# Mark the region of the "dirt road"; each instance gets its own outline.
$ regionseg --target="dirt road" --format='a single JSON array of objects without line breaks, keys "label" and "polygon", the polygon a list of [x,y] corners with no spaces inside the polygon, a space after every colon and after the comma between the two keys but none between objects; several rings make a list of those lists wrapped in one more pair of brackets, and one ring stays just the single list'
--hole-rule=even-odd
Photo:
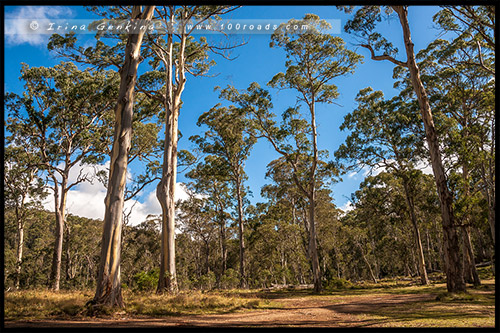
[{"label": "dirt road", "polygon": [[263,310],[248,310],[232,313],[208,315],[192,315],[170,316],[159,318],[124,317],[112,319],[97,318],[92,320],[69,320],[5,321],[6,328],[23,327],[99,327],[104,328],[115,327],[247,327],[363,327],[378,326],[389,319],[375,318],[365,315],[366,314],[385,307],[396,307],[435,299],[435,295],[428,294],[410,295],[384,295],[377,295],[348,297],[336,296],[306,297],[298,297],[284,298],[273,300],[280,304],[280,307]]}]

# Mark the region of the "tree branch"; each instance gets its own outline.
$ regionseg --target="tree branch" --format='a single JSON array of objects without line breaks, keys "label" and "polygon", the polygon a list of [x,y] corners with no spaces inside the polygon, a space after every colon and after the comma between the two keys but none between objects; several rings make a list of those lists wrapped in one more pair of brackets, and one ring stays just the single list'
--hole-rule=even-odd
[{"label": "tree branch", "polygon": [[359,45],[361,46],[368,49],[371,53],[371,59],[377,61],[388,60],[395,64],[403,67],[408,68],[408,66],[407,62],[404,62],[397,60],[391,56],[389,55],[383,54],[385,55],[375,55],[374,51],[371,45],[367,44],[363,44]]},{"label": "tree branch", "polygon": [[494,76],[495,76],[495,71],[491,69],[484,64],[482,55],[481,46],[479,41],[477,41],[478,53],[480,63],[481,67]]}]

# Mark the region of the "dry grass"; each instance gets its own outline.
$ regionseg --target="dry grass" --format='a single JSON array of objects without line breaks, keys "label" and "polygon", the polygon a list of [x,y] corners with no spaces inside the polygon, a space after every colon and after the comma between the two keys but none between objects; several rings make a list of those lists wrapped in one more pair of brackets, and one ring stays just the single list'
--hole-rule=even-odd
[{"label": "dry grass", "polygon": [[[213,293],[204,293],[196,291],[182,292],[177,295],[135,294],[125,291],[123,295],[125,302],[125,308],[116,310],[106,309],[101,309],[99,316],[109,316],[126,314],[132,316],[157,316],[226,313],[244,309],[252,309],[265,308],[272,305],[270,301],[252,297],[240,297],[235,294]],[[90,300],[93,295],[92,291],[61,291],[56,293],[46,290],[31,290],[5,293],[5,320],[12,320],[70,318],[83,318],[91,316],[85,307],[86,302]]]},{"label": "dry grass", "polygon": [[196,291],[182,292],[175,296],[163,295],[153,295],[149,294],[124,296],[128,299],[125,310],[127,314],[136,315],[155,316],[174,315],[197,314],[203,314],[224,313],[233,312],[242,309],[253,309],[264,308],[270,305],[268,301],[256,298],[245,298],[234,295],[227,295],[219,293],[203,293]]},{"label": "dry grass", "polygon": [[27,291],[18,291],[5,293],[4,302],[5,319],[39,319],[53,317],[70,317],[79,316],[83,312],[85,303],[92,297],[91,291],[61,291],[57,293],[46,290],[29,290]]}]

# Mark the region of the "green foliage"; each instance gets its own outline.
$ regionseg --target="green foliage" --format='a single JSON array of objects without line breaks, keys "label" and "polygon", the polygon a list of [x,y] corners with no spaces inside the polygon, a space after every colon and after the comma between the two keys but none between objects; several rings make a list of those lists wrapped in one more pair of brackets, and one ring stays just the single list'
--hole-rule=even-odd
[{"label": "green foliage", "polygon": [[[388,168],[390,170],[398,170],[402,176],[407,177],[417,163],[424,158],[424,135],[419,114],[416,103],[407,101],[402,96],[397,96],[389,100],[384,100],[382,91],[375,91],[370,87],[360,90],[357,96],[358,107],[352,112],[346,115],[340,129],[350,131],[345,143],[341,145],[335,153],[337,159],[351,162],[344,166],[344,171],[348,171],[363,167],[367,167],[371,169],[378,167]],[[373,126],[373,124],[380,124],[380,126]]]},{"label": "green foliage", "polygon": [[134,289],[139,291],[143,291],[151,292],[155,290],[156,288],[159,277],[159,269],[155,269],[147,272],[143,271],[136,273],[133,277],[133,281],[136,287]]},{"label": "green foliage", "polygon": [[221,289],[231,289],[236,288],[239,284],[239,276],[238,272],[234,269],[232,268],[228,268],[224,273],[224,274],[221,279],[220,283]]},{"label": "green foliage", "polygon": [[331,277],[331,278],[324,282],[324,289],[328,291],[332,291],[339,290],[348,289],[353,287],[353,284],[349,281],[343,278]]},{"label": "green foliage", "polygon": [[158,278],[157,265],[160,255],[160,245],[158,240],[160,236],[159,230],[161,221],[155,216],[148,216],[145,221],[135,226],[125,226],[123,232],[123,241],[121,267],[122,271],[122,282],[132,289],[136,288],[136,281],[134,276],[139,275],[148,275],[155,274]]},{"label": "green foliage", "polygon": [[25,89],[23,96],[9,94],[6,105],[7,113],[7,142],[22,147],[26,145],[32,146],[27,150],[39,155],[39,168],[52,172],[68,157],[68,163],[96,164],[103,160],[112,135],[107,116],[111,113],[114,105],[112,96],[116,95],[118,81],[116,73],[93,70],[79,70],[75,64],[68,62],[63,62],[50,68],[42,67],[30,67],[24,63],[21,72],[21,79],[24,83]]},{"label": "green foliage", "polygon": [[[357,10],[352,18],[347,21],[344,27],[345,32],[354,34],[368,45],[372,47],[374,51],[380,51],[383,55],[393,56],[397,55],[398,49],[384,37],[379,33],[375,31],[377,24],[385,19],[385,16],[390,16],[393,12],[391,6],[383,6],[365,5],[358,9]],[[349,13],[353,10],[352,6],[339,6],[345,11]]]},{"label": "green foliage", "polygon": [[[355,192],[351,198],[354,208],[343,216],[340,231],[340,237],[343,241],[343,246],[339,249],[342,254],[343,261],[351,264],[341,266],[345,277],[351,279],[358,275],[368,277],[367,264],[360,254],[364,253],[375,274],[379,278],[418,274],[415,264],[416,253],[412,252],[415,248],[414,232],[410,221],[401,179],[393,172],[382,172],[377,175],[367,177],[360,185],[359,190]],[[439,205],[437,196],[434,189],[434,181],[432,176],[416,173],[413,191],[415,206],[415,214],[420,218],[422,239],[427,263],[427,270],[431,271],[441,269],[442,265],[439,246],[442,235],[439,226]],[[358,270],[358,274],[353,273]]]},{"label": "green foliage", "polygon": [[211,290],[215,287],[216,281],[216,277],[214,272],[210,271],[210,272],[200,276],[194,284],[195,288],[201,290]]},{"label": "green foliage", "polygon": [[304,31],[300,30],[286,30],[284,24],[277,29],[271,37],[270,46],[283,48],[286,53],[286,73],[277,73],[268,84],[272,87],[296,89],[300,93],[299,100],[310,106],[315,103],[332,103],[338,96],[338,87],[330,81],[338,77],[353,73],[356,66],[363,57],[353,51],[347,49],[342,38],[323,32],[330,27],[327,22],[312,14],[308,14],[301,20],[290,20],[286,25],[307,25],[308,29]]}]

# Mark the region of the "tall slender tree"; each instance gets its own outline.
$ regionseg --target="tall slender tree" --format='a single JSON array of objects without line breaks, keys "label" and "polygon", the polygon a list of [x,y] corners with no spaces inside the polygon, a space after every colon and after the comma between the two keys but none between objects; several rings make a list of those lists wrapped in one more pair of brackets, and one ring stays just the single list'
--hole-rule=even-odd
[{"label": "tall slender tree", "polygon": [[[150,78],[162,78],[163,83],[161,91],[155,93],[140,85],[140,89],[159,101],[163,104],[164,114],[165,135],[161,178],[158,184],[156,194],[162,210],[162,232],[161,240],[162,248],[160,264],[160,276],[157,291],[159,293],[167,292],[174,293],[178,291],[175,262],[175,188],[177,174],[178,120],[182,103],[182,94],[185,88],[187,80],[187,73],[197,76],[206,74],[213,62],[208,60],[208,51],[224,55],[223,51],[232,47],[218,47],[207,43],[206,38],[202,37],[197,42],[192,35],[199,26],[211,20],[217,20],[220,16],[235,10],[238,6],[202,6],[198,5],[190,6],[178,6],[170,5],[157,8],[158,19],[162,20],[165,25],[165,36],[152,37],[148,38],[148,44],[151,55],[155,57],[152,63],[156,70],[152,72]],[[163,66],[162,70],[158,70],[161,64]],[[177,43],[174,38],[178,38]]]},{"label": "tall slender tree", "polygon": [[[319,152],[316,113],[316,107],[318,103],[333,103],[338,95],[337,86],[332,83],[333,79],[350,74],[361,60],[361,56],[346,48],[343,40],[339,37],[333,36],[326,32],[331,26],[314,14],[308,14],[301,20],[291,20],[277,29],[271,37],[270,46],[283,48],[286,53],[286,72],[276,74],[268,84],[279,89],[292,89],[298,92],[297,101],[306,106],[308,113],[307,127],[299,130],[301,136],[294,136],[290,129],[298,123],[304,122],[306,118],[297,117],[298,113],[297,108],[289,108],[284,114],[284,120],[288,118],[290,127],[280,132],[274,125],[269,113],[270,102],[268,93],[264,91],[254,84],[249,87],[248,94],[239,95],[229,88],[224,93],[228,99],[239,103],[251,117],[255,117],[254,125],[259,129],[259,136],[265,137],[270,140],[273,146],[293,168],[293,178],[299,188],[308,199],[309,203],[309,252],[312,265],[315,292],[321,291],[321,280],[319,262],[317,251],[317,241],[315,205],[319,159]],[[280,140],[286,137],[286,132],[298,146],[296,152]],[[310,154],[302,154],[308,151],[307,147],[303,146],[304,136],[310,136]],[[308,26],[308,30],[287,30],[285,26],[304,26]],[[306,169],[299,169],[298,160],[309,165]],[[309,180],[304,187],[300,180],[303,176]]]},{"label": "tall slender tree", "polygon": [[[447,289],[451,292],[465,291],[466,287],[462,275],[462,267],[458,234],[453,208],[453,196],[449,188],[446,174],[442,159],[442,153],[439,144],[439,140],[428,95],[420,76],[420,71],[417,65],[408,18],[408,6],[385,6],[385,13],[389,14],[395,12],[398,17],[402,29],[407,61],[396,60],[397,49],[379,33],[375,31],[377,22],[381,20],[382,6],[364,6],[357,10],[353,18],[347,22],[344,28],[346,32],[351,32],[356,34],[366,42],[360,46],[368,49],[371,54],[371,59],[378,61],[386,60],[405,68],[409,71],[411,84],[420,108],[421,115],[426,135],[430,158],[441,206],[443,233],[444,231],[443,243],[445,255],[447,282]],[[353,6],[343,7],[349,13],[353,11]],[[376,55],[378,51],[383,51],[383,55]]]},{"label": "tall slender tree", "polygon": [[232,188],[236,197],[237,219],[238,220],[240,257],[240,288],[248,288],[247,279],[245,269],[245,235],[244,231],[245,219],[244,207],[245,195],[244,181],[246,177],[244,170],[244,165],[256,140],[253,136],[248,134],[245,130],[247,126],[244,116],[240,109],[233,107],[221,107],[218,105],[200,116],[197,124],[201,127],[202,123],[210,128],[203,137],[199,136],[194,136],[190,139],[195,142],[203,153],[217,157],[211,161],[220,171],[216,174],[221,175],[228,174],[232,184]]},{"label": "tall slender tree", "polygon": [[[4,201],[6,208],[13,208],[17,227],[17,236],[15,278],[14,285],[16,289],[20,289],[20,279],[22,268],[25,234],[25,225],[30,214],[30,210],[41,205],[40,199],[44,198],[47,194],[43,180],[38,172],[38,164],[39,157],[27,141],[17,143],[22,145],[18,146],[11,144],[5,147],[4,160]],[[7,142],[11,141],[7,138]]]},{"label": "tall slender tree", "polygon": [[[187,73],[196,76],[205,75],[214,61],[207,58],[210,52],[231,60],[229,53],[231,49],[242,44],[232,45],[214,42],[208,43],[205,37],[196,38],[192,35],[200,30],[200,26],[234,10],[240,6],[207,6],[167,5],[169,6],[156,6],[152,18],[163,22],[163,33],[147,35],[144,41],[143,59],[148,59],[151,70],[147,71],[138,78],[136,88],[155,103],[159,103],[162,108],[157,114],[164,126],[165,136],[163,151],[163,162],[149,164],[147,170],[153,172],[141,175],[138,184],[131,189],[130,194],[136,193],[150,182],[159,179],[157,194],[162,210],[163,223],[161,240],[163,248],[160,264],[160,279],[158,285],[158,293],[178,291],[175,270],[175,189],[177,166],[178,119],[182,102],[181,98],[187,81]],[[123,51],[128,42],[126,35],[115,32],[98,31],[95,46],[87,47],[77,45],[77,40],[75,34],[68,34],[63,37],[54,33],[48,47],[59,55],[78,62],[89,64],[98,68],[115,67],[121,71],[123,62],[128,50]],[[104,18],[93,23],[93,28],[104,21],[114,22],[128,19],[132,14],[130,6],[114,6],[110,7],[92,6],[87,9]],[[116,41],[112,45],[102,42],[105,37]],[[159,32],[162,27],[156,26]]]},{"label": "tall slender tree", "polygon": [[[134,92],[138,67],[141,61],[140,50],[145,30],[141,30],[137,33],[129,34],[125,52],[125,59],[120,71],[120,85],[115,110],[115,124],[107,191],[105,202],[106,209],[105,211],[100,262],[95,296],[89,303],[93,305],[124,306],[121,290],[120,267],[124,195],[128,162],[128,154],[131,146],[134,99]],[[142,6],[133,6],[131,21],[142,20],[147,22],[152,18],[155,6],[146,6],[143,10]]]},{"label": "tall slender tree", "polygon": [[[488,151],[493,148],[490,137],[492,113],[494,108],[492,103],[495,88],[491,73],[480,66],[470,65],[469,58],[478,51],[474,42],[465,42],[461,43],[442,40],[436,40],[418,54],[423,77],[438,114],[442,119],[440,129],[448,144],[444,148],[445,162],[449,170],[451,186],[456,194],[456,200],[455,207],[457,219],[462,229],[464,268],[464,277],[467,282],[472,282],[476,285],[480,284],[479,276],[476,270],[472,248],[470,231],[475,219],[472,213],[473,207],[477,204],[479,197],[483,196],[480,185],[483,181],[481,166],[488,162],[480,151]],[[494,232],[494,223],[491,217],[494,213],[494,206],[488,205],[490,231]]]},{"label": "tall slender tree", "polygon": [[[404,101],[398,96],[388,101],[383,100],[383,93],[379,91],[373,92],[372,88],[365,88],[359,92],[356,98],[359,107],[346,116],[344,122],[341,126],[341,130],[348,129],[352,132],[335,153],[338,158],[347,160],[351,163],[345,171],[355,168],[370,167],[372,172],[375,168],[383,168],[393,172],[402,180],[409,216],[414,230],[415,240],[419,261],[419,270],[422,284],[429,284],[424,255],[415,205],[415,195],[416,165],[420,160],[424,150],[423,143],[424,139],[420,129],[418,116],[411,104]],[[373,124],[380,124],[374,128]]]}]

